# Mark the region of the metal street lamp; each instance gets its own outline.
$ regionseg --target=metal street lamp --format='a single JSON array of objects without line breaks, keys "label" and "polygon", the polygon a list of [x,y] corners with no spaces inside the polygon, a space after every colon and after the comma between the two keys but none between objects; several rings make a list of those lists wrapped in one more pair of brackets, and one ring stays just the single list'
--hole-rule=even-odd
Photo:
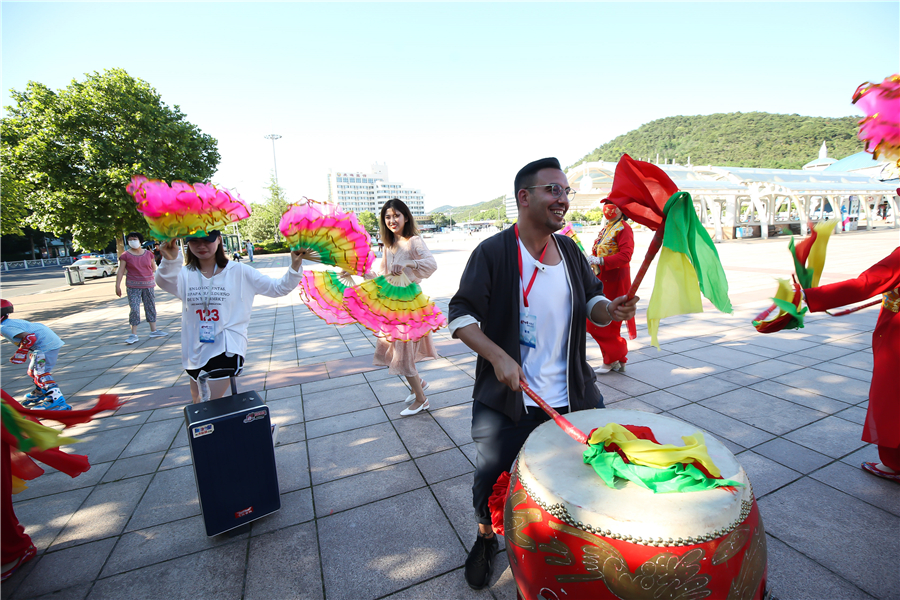
[{"label": "metal street lamp", "polygon": [[452,231],[452,212],[448,212],[444,214],[449,217],[450,223],[450,228]]},{"label": "metal street lamp", "polygon": [[277,170],[277,164],[275,152],[275,143],[274,145],[275,140],[279,139],[283,136],[276,134],[271,134],[264,136],[266,140],[267,139],[272,140],[273,152],[273,161],[276,184],[278,183]]},{"label": "metal street lamp", "polygon": [[[274,134],[269,134],[263,137],[272,141],[273,153],[274,177],[275,175],[276,186],[278,185],[277,168],[277,164],[274,140],[281,139],[281,135],[276,134],[272,133]],[[280,241],[280,238],[278,228],[278,220],[276,217],[275,224],[275,239],[276,243]]]}]

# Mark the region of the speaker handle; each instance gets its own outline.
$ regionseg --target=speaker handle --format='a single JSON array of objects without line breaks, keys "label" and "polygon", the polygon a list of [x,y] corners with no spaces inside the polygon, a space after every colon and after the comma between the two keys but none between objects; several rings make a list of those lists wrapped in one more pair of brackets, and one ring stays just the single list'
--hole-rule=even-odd
[{"label": "speaker handle", "polygon": [[236,395],[238,394],[235,377],[233,376],[234,375],[230,376],[230,383],[231,387],[232,395]]}]

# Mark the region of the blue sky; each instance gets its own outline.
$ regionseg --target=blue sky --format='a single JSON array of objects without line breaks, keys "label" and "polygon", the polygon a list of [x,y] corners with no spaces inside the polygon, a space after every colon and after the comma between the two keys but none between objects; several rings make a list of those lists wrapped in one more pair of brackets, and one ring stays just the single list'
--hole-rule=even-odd
[{"label": "blue sky", "polygon": [[275,132],[279,181],[291,199],[326,197],[326,170],[368,170],[373,161],[387,162],[392,179],[423,190],[427,208],[485,201],[510,191],[516,169],[532,159],[556,155],[564,165],[572,164],[599,145],[648,121],[668,116],[757,111],[818,116],[856,115],[850,100],[856,86],[900,71],[900,3],[513,3],[479,4],[405,3],[398,4],[216,3],[2,3],[2,72],[3,106],[10,104],[9,89],[22,90],[30,79],[58,90],[85,73],[119,67],[153,85],[168,105],[179,105],[191,121],[218,140],[222,161],[213,181],[257,202],[272,172],[272,144],[263,136]]}]

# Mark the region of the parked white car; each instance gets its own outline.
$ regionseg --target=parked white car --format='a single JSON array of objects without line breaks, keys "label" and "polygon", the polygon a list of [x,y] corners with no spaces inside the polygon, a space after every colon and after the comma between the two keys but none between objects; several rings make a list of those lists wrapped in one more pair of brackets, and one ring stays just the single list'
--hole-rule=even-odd
[{"label": "parked white car", "polygon": [[84,258],[76,261],[71,265],[78,267],[85,279],[98,277],[103,278],[116,273],[117,265],[104,258]]}]

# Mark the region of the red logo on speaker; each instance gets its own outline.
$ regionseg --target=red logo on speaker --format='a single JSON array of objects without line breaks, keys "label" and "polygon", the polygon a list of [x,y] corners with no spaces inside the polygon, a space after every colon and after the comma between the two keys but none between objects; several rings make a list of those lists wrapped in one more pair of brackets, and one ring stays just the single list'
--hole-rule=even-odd
[{"label": "red logo on speaker", "polygon": [[266,410],[260,410],[255,412],[249,413],[244,417],[243,423],[248,423],[253,421],[257,419],[263,418],[267,415]]},{"label": "red logo on speaker", "polygon": [[250,514],[253,512],[253,507],[251,506],[247,508],[242,510],[235,513],[235,519],[240,518]]}]

